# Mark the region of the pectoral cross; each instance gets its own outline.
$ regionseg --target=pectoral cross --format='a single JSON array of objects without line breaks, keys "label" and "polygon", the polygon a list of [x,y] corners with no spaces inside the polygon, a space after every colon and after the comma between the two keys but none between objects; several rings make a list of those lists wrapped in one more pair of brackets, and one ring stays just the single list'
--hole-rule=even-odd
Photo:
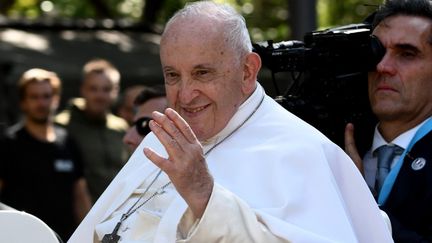
[{"label": "pectoral cross", "polygon": [[118,222],[111,234],[105,234],[101,242],[104,243],[117,243],[119,241],[120,237],[117,233],[121,225],[121,221],[119,222]]}]

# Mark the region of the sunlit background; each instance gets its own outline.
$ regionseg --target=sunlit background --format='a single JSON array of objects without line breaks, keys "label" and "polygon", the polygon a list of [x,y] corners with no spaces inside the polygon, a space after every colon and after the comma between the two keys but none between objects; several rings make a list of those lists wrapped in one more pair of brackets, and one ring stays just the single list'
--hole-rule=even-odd
[{"label": "sunlit background", "polygon": [[[82,65],[91,58],[104,58],[112,62],[121,71],[121,89],[137,84],[163,84],[159,58],[159,44],[160,34],[168,18],[188,1],[182,0],[0,0],[0,132],[20,118],[17,106],[16,83],[22,73],[30,68],[37,67],[55,71],[63,81],[63,88],[61,108],[67,105],[69,99],[78,96]],[[312,31],[361,22],[376,9],[381,0],[231,0],[223,1],[233,6],[245,17],[253,42],[272,40],[276,42],[287,40],[302,40],[305,33]],[[295,83],[290,73],[278,73],[276,83],[271,78],[271,73],[264,68],[259,75],[259,81],[270,96],[275,97],[281,91],[286,90]],[[334,106],[340,107],[341,100],[337,98]],[[335,82],[327,82],[334,86]],[[328,100],[327,94],[322,95]],[[336,90],[329,90],[336,94]],[[345,95],[352,97],[351,93]]]},{"label": "sunlit background", "polygon": [[[228,3],[236,7],[244,16],[247,20],[252,38],[256,41],[268,39],[282,40],[291,38],[290,15],[292,5],[306,5],[310,10],[309,16],[300,16],[305,19],[311,18],[312,13],[316,13],[316,28],[320,29],[344,24],[360,22],[376,8],[381,0],[318,0],[314,1],[294,0],[219,0],[218,2]],[[151,25],[162,26],[170,15],[189,1],[181,0],[158,0],[154,1],[144,0],[58,0],[54,1],[46,0],[0,0],[0,13],[9,18],[26,18],[30,19],[47,18],[53,19],[98,18],[125,19],[134,22],[145,22]]]}]

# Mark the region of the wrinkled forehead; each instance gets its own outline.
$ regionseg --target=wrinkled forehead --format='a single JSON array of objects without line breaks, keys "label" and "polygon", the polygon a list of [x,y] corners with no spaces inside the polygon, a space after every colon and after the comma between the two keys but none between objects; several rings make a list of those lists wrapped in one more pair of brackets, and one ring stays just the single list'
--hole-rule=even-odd
[{"label": "wrinkled forehead", "polygon": [[432,45],[432,20],[428,18],[419,16],[405,15],[400,14],[388,17],[381,21],[376,27],[373,32],[373,34],[378,36],[382,40],[386,38],[391,38],[398,42],[411,41],[416,41],[422,43],[427,43]]},{"label": "wrinkled forehead", "polygon": [[223,23],[217,20],[202,16],[196,17],[188,17],[176,19],[167,26],[162,36],[161,43],[161,49],[167,43],[184,41],[184,42],[201,40],[204,42],[210,42],[211,40],[222,41],[224,38]]}]

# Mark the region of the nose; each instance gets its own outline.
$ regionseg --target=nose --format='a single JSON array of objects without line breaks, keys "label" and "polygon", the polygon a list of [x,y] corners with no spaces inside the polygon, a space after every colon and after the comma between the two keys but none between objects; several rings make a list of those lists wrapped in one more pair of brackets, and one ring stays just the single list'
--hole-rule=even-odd
[{"label": "nose", "polygon": [[391,75],[393,75],[396,73],[397,69],[394,58],[388,53],[386,53],[381,60],[377,65],[376,71],[379,73],[383,73]]},{"label": "nose", "polygon": [[199,95],[199,91],[197,85],[197,83],[192,80],[189,79],[189,80],[182,81],[180,84],[178,96],[179,96],[179,99],[182,104],[189,104]]},{"label": "nose", "polygon": [[123,138],[123,143],[127,145],[131,149],[131,153],[132,152],[136,149],[143,138],[138,134],[134,126],[133,126],[129,128]]},{"label": "nose", "polygon": [[51,101],[53,101],[51,97],[47,97],[41,96],[42,97],[37,97],[37,100],[36,98],[35,103],[38,105],[36,106],[47,108],[51,106],[53,102]]}]

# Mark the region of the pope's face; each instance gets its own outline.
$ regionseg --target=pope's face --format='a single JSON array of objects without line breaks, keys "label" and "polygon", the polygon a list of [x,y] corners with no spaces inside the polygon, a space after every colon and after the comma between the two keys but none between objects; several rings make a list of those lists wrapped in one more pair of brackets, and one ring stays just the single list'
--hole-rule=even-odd
[{"label": "pope's face", "polygon": [[169,106],[175,109],[188,123],[200,141],[208,139],[215,135],[224,128],[246,97],[243,80],[244,74],[243,61],[230,49],[224,45],[225,41],[220,33],[199,27],[199,23],[193,24],[189,23],[189,28],[185,27],[180,24],[174,24],[162,39],[160,54]]},{"label": "pope's face", "polygon": [[430,42],[431,35],[432,21],[428,18],[399,15],[384,19],[375,29],[373,34],[377,36],[383,44],[386,49],[386,54],[377,66],[377,71],[369,74],[369,96],[372,109],[381,121],[398,122],[398,124],[417,124],[432,114],[432,47]]}]

